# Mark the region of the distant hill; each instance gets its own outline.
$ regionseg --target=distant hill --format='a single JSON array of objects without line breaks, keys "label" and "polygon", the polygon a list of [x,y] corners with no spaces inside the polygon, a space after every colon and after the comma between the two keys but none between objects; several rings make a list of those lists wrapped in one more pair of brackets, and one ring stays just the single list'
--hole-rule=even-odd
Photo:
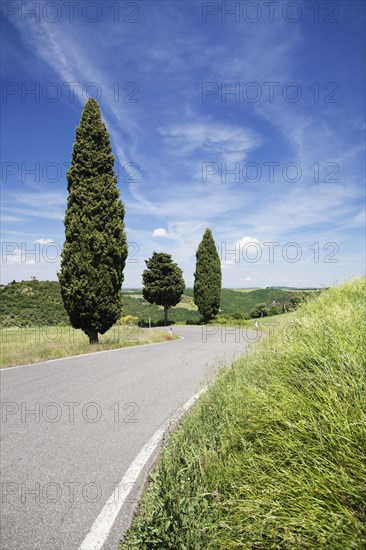
[{"label": "distant hill", "polygon": [[[58,281],[33,281],[14,282],[0,288],[0,326],[30,326],[69,324],[68,316],[64,308],[60,292],[60,287]],[[259,303],[265,303],[268,307],[274,302],[281,304],[288,302],[292,296],[298,296],[299,292],[270,287],[272,288],[251,290],[246,292],[230,289],[223,289],[221,299],[221,312],[228,314],[243,313],[247,314]],[[163,312],[162,308],[147,302],[142,298],[142,289],[125,289],[123,293],[123,315],[135,315],[147,326],[150,317],[152,324],[163,324]],[[193,289],[186,289],[179,306],[169,309],[169,320],[173,322],[197,322],[200,317],[193,300]]]},{"label": "distant hill", "polygon": [[296,292],[303,291],[318,291],[327,289],[329,287],[324,288],[316,287],[308,287],[302,288],[283,286],[270,286],[272,287],[267,287],[267,289],[285,290],[288,291],[298,291]]},{"label": "distant hill", "polygon": [[[278,304],[288,303],[292,296],[298,296],[300,292],[296,291],[292,292],[273,288],[262,289],[252,290],[248,292],[243,292],[239,290],[226,289],[222,289],[221,298],[221,311],[228,314],[243,313],[249,314],[252,309],[259,303],[264,303],[269,307],[274,301]],[[188,295],[193,296],[193,289],[186,289],[185,293]]]},{"label": "distant hill", "polygon": [[[47,326],[63,324],[68,326],[69,322],[68,316],[63,304],[58,281],[42,281],[33,280],[29,281],[15,282],[0,287],[0,326]],[[130,315],[137,316],[147,326],[150,317],[152,324],[163,324],[163,309],[144,300],[140,289],[129,289],[123,292],[123,316]],[[192,298],[184,296],[179,307],[173,308],[169,311],[169,320],[176,322],[184,322],[188,320],[194,322],[200,319]]]},{"label": "distant hill", "polygon": [[4,326],[47,325],[68,324],[69,322],[67,314],[64,308],[60,292],[60,284],[56,281],[40,281],[34,280],[30,281],[14,282],[0,288],[0,324]]}]

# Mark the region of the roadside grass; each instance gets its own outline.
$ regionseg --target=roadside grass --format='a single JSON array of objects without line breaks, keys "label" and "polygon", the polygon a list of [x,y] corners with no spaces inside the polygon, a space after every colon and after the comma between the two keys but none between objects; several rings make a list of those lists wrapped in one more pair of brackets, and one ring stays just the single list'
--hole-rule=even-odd
[{"label": "roadside grass", "polygon": [[254,350],[221,372],[162,449],[161,459],[153,472],[136,516],[120,549],[161,550],[303,549],[360,550],[366,548],[366,406],[365,319],[366,279],[357,279],[324,292],[317,299],[304,304],[292,316],[291,331],[279,331],[261,340]]},{"label": "roadside grass", "polygon": [[244,321],[246,327],[255,330],[256,327],[255,322],[258,321],[258,329],[265,335],[272,337],[275,333],[279,332],[282,334],[282,338],[286,334],[291,332],[293,325],[297,325],[297,318],[295,312],[289,312],[289,313],[266,317]]},{"label": "roadside grass", "polygon": [[1,327],[1,351],[0,368],[64,357],[145,344],[156,343],[176,339],[175,335],[163,330],[154,329],[148,330],[142,330],[135,326],[126,326],[116,325],[107,332],[99,337],[100,342],[95,345],[90,345],[86,336],[81,330],[76,330],[69,326],[45,326],[23,327]]},{"label": "roadside grass", "polygon": [[240,327],[244,327],[249,328],[254,330],[256,327],[256,321],[263,332],[268,331],[271,326],[281,325],[282,324],[288,322],[292,319],[292,313],[294,312],[290,312],[285,314],[285,313],[276,315],[257,318],[245,319],[223,318],[222,320],[219,318],[215,318],[209,322],[209,325],[217,326]]}]

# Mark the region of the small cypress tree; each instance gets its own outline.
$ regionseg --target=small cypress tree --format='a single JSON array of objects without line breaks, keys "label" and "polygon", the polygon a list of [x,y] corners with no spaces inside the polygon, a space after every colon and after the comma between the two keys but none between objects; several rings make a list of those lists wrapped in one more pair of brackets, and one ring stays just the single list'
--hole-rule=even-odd
[{"label": "small cypress tree", "polygon": [[88,336],[90,344],[98,342],[98,333],[104,334],[120,317],[122,306],[122,291],[123,273],[128,251],[124,225],[124,208],[117,185],[117,178],[114,172],[114,160],[109,135],[101,117],[100,109],[96,100],[91,98],[87,101],[82,113],[80,124],[76,130],[76,138],[73,149],[71,166],[67,174],[68,189],[69,193],[65,218],[65,241],[63,249],[59,277],[63,301],[73,327],[82,329]]},{"label": "small cypress tree", "polygon": [[220,258],[216,248],[211,230],[207,228],[199,245],[196,254],[196,270],[194,274],[195,279],[194,284],[194,301],[202,317],[204,322],[207,322],[216,316],[219,311],[220,305],[222,279]]},{"label": "small cypress tree", "polygon": [[171,255],[163,252],[158,253],[154,252],[151,258],[145,261],[147,268],[142,274],[144,288],[143,289],[143,297],[150,303],[163,306],[164,308],[164,324],[166,327],[168,320],[168,308],[177,305],[181,299],[185,288],[185,284],[182,271],[177,264],[173,262]]}]

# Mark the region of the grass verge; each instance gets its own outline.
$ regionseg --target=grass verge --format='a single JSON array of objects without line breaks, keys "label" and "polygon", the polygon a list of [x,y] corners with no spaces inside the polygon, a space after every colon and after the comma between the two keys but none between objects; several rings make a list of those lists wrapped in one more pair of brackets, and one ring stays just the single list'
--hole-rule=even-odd
[{"label": "grass verge", "polygon": [[120,548],[126,550],[139,549],[204,550],[258,549],[319,549],[346,550],[366,548],[366,416],[365,311],[366,283],[363,278],[323,292],[318,299],[305,304],[292,315],[291,330],[281,330],[261,340],[255,350],[221,373],[162,450],[161,460],[154,471],[133,524]]},{"label": "grass verge", "polygon": [[116,325],[99,338],[100,342],[95,345],[90,345],[86,336],[81,330],[76,330],[68,326],[57,326],[11,327],[1,328],[1,351],[0,368],[37,362],[46,360],[120,348],[145,344],[157,343],[176,339],[175,335],[165,330],[143,330],[133,326]]}]

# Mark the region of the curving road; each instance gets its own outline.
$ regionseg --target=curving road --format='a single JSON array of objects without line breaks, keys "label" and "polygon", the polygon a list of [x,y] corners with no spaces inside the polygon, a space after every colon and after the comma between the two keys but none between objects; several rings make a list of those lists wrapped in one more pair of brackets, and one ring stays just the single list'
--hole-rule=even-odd
[{"label": "curving road", "polygon": [[120,535],[128,525],[148,470],[157,455],[155,448],[169,419],[176,418],[185,403],[201,389],[213,375],[216,368],[247,349],[250,338],[255,339],[255,333],[223,328],[193,327],[175,327],[173,331],[183,338],[173,342],[98,353],[1,370],[1,398],[2,406],[1,429],[1,550],[75,550],[117,549]]}]

